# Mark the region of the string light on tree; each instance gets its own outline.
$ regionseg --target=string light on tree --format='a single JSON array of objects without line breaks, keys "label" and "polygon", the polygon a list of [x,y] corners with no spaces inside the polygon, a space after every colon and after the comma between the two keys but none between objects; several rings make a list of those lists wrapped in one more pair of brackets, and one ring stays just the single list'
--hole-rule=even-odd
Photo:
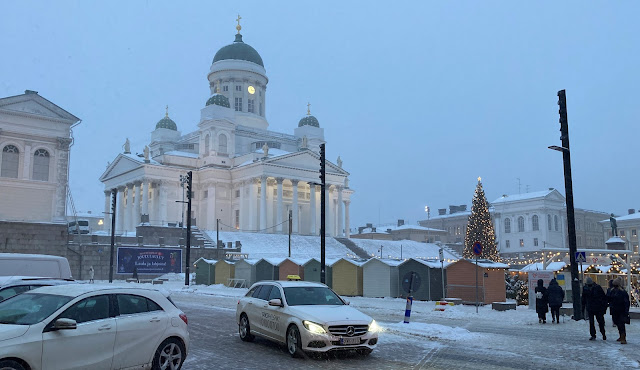
[{"label": "string light on tree", "polygon": [[480,176],[478,181],[472,203],[471,214],[469,217],[465,239],[465,248],[462,255],[466,258],[475,258],[472,250],[474,242],[480,242],[483,248],[480,258],[498,262],[500,261],[500,257],[496,247],[495,238],[495,233],[487,201],[483,189]]}]

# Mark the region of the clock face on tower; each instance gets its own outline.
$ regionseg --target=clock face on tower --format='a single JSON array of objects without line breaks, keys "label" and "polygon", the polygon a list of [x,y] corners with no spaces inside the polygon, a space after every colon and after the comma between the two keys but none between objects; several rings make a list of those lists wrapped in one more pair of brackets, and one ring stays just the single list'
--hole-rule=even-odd
[{"label": "clock face on tower", "polygon": [[250,85],[249,87],[248,85],[248,91],[250,94],[254,94],[255,93],[255,89],[254,87]]}]

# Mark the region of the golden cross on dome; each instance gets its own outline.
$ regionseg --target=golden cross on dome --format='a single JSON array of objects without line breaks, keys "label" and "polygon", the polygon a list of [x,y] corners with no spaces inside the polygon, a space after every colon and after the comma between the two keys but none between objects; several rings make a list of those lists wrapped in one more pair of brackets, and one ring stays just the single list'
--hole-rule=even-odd
[{"label": "golden cross on dome", "polygon": [[478,177],[478,182],[481,182],[481,177]]},{"label": "golden cross on dome", "polygon": [[237,24],[236,28],[237,30],[239,35],[241,29],[240,20],[243,18],[238,14],[237,20],[236,18]]},{"label": "golden cross on dome", "polygon": [[166,105],[166,116],[168,119],[168,105]]},{"label": "golden cross on dome", "polygon": [[311,104],[309,102],[307,105],[308,109],[307,110],[307,115],[310,115],[310,108]]}]

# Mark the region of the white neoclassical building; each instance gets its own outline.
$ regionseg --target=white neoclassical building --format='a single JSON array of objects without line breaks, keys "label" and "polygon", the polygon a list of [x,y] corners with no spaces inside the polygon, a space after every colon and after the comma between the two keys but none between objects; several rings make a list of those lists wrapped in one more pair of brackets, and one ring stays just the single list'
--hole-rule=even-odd
[{"label": "white neoclassical building", "polygon": [[41,96],[36,91],[26,90],[24,94],[0,99],[0,220],[35,222],[66,222],[66,204],[68,188],[70,149],[72,142],[71,128],[80,122],[80,119]]},{"label": "white neoclassical building", "polygon": [[[289,232],[288,217],[291,211],[293,233],[318,236],[320,227],[320,200],[319,173],[320,164],[319,147],[324,142],[324,131],[319,122],[310,112],[299,121],[291,134],[269,131],[266,116],[266,97],[268,80],[262,59],[256,50],[244,42],[238,25],[234,43],[221,48],[215,55],[208,76],[208,80],[212,95],[203,104],[197,130],[183,135],[168,114],[157,123],[149,144],[144,150],[145,156],[132,155],[127,141],[124,152],[117,156],[99,179],[105,186],[105,211],[110,212],[110,195],[113,189],[118,189],[116,232],[132,231],[143,219],[153,225],[164,225],[181,222],[183,218],[183,188],[179,179],[189,171],[193,171],[193,183],[192,218],[200,229],[215,230],[217,219],[221,230],[257,231],[271,233],[285,233]],[[333,236],[348,235],[350,197],[353,192],[348,185],[348,172],[342,168],[342,162],[339,157],[335,164],[327,161],[326,234]]]}]

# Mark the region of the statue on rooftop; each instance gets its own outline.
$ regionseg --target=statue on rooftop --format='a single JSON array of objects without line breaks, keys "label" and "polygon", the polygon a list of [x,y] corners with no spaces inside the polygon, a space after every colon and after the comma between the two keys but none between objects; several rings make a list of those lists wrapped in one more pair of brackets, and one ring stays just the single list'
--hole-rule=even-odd
[{"label": "statue on rooftop", "polygon": [[618,233],[617,222],[615,218],[613,213],[612,212],[610,219],[611,226],[612,230],[612,236],[618,236]]},{"label": "statue on rooftop", "polygon": [[144,159],[145,161],[149,161],[149,148],[146,144],[144,148]]},{"label": "statue on rooftop", "polygon": [[266,143],[262,146],[263,154],[264,152],[264,157],[267,157],[268,155],[269,148],[267,144]]},{"label": "statue on rooftop", "polygon": [[124,154],[129,154],[131,153],[130,148],[130,142],[128,138],[126,138],[126,140],[123,146],[124,152]]},{"label": "statue on rooftop", "polygon": [[343,161],[341,160],[340,156],[338,156],[337,161],[337,163],[338,167],[342,168]]}]

